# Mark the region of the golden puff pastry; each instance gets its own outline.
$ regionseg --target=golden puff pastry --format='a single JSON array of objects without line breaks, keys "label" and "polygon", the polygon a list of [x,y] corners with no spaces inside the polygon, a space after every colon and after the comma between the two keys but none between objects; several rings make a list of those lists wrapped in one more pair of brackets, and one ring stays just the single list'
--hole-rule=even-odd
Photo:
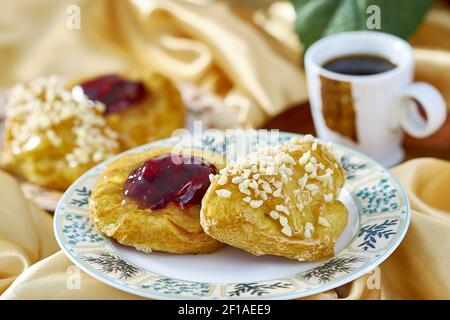
[{"label": "golden puff pastry", "polygon": [[[184,153],[183,159],[195,160],[195,165],[190,164],[184,160],[180,166],[169,161],[170,149],[157,149],[131,155],[126,155],[114,161],[107,166],[94,187],[90,201],[89,211],[92,222],[99,231],[125,245],[132,246],[143,252],[159,251],[182,254],[211,253],[220,248],[223,244],[204,233],[199,221],[200,203],[203,195],[210,183],[210,174],[215,174],[222,166],[223,160],[221,156],[196,150]],[[176,159],[181,159],[175,154]]]},{"label": "golden puff pastry", "polygon": [[333,256],[335,242],[347,224],[347,209],[337,198],[345,180],[344,172],[328,148],[317,141],[311,136],[307,136],[303,139],[294,139],[289,143],[276,147],[262,148],[240,161],[230,163],[216,175],[202,201],[201,224],[206,233],[218,240],[256,255],[275,255],[302,261],[314,261]]},{"label": "golden puff pastry", "polygon": [[57,190],[64,190],[77,178],[88,169],[120,151],[120,147],[117,133],[110,128],[103,117],[104,105],[89,100],[83,96],[76,100],[64,86],[64,82],[55,77],[36,79],[24,85],[18,85],[9,93],[6,114],[5,128],[1,158],[3,168],[22,177],[31,183]]},{"label": "golden puff pastry", "polygon": [[[95,76],[76,80],[66,84],[70,89],[75,88],[75,92],[86,95],[92,100],[100,101],[106,105],[105,117],[109,126],[119,134],[119,141],[123,151],[155,140],[170,137],[174,130],[185,127],[185,108],[182,102],[180,93],[173,83],[167,78],[157,73],[130,72]],[[102,91],[104,87],[110,88],[110,90]]]}]

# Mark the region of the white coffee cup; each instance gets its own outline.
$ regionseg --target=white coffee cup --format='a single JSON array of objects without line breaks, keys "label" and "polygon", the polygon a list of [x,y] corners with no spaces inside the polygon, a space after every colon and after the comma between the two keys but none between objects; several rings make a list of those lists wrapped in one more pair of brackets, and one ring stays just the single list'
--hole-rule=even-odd
[{"label": "white coffee cup", "polygon": [[[414,64],[413,49],[407,42],[395,36],[385,33],[369,31],[357,31],[341,33],[325,37],[313,44],[306,52],[305,62],[311,109],[318,136],[322,139],[344,144],[360,150],[374,158],[387,167],[397,164],[403,159],[404,153],[402,148],[403,130],[413,137],[422,138],[432,134],[441,127],[446,118],[446,106],[443,97],[433,86],[421,82],[413,84]],[[348,75],[329,71],[322,66],[333,59],[350,55],[371,55],[384,58],[397,66],[391,70],[373,75]],[[426,114],[426,120],[422,117],[414,100],[420,103]]]}]

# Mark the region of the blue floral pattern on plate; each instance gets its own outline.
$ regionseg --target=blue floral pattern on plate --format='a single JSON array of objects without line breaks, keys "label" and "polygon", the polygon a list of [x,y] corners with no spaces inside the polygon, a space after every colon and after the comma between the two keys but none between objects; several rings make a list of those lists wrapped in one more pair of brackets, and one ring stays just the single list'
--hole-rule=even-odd
[{"label": "blue floral pattern on plate", "polygon": [[89,222],[89,217],[84,215],[76,214],[69,213],[64,216],[64,221],[62,227],[62,231],[68,243],[75,246],[85,244],[96,244],[104,242],[105,238],[95,230],[93,226]]},{"label": "blue floral pattern on plate", "polygon": [[387,178],[383,178],[376,180],[370,185],[363,188],[354,194],[359,198],[362,205],[362,209],[363,213],[368,214],[377,214],[390,212],[398,209],[400,205],[398,194],[398,190],[393,185]]},{"label": "blue floral pattern on plate", "polygon": [[295,286],[290,282],[280,280],[274,281],[265,283],[263,282],[259,283],[255,282],[245,283],[239,283],[234,285],[230,287],[230,290],[226,293],[230,297],[263,296],[269,294],[274,291],[289,290]]},{"label": "blue floral pattern on plate", "polygon": [[126,280],[137,276],[140,272],[139,268],[129,263],[117,255],[111,252],[104,251],[100,251],[93,254],[85,255],[81,255],[81,259],[93,265],[96,265],[103,273],[111,275],[112,274],[116,275],[120,279],[124,279]]},{"label": "blue floral pattern on plate", "polygon": [[320,283],[326,283],[330,281],[338,275],[342,273],[348,273],[354,270],[357,264],[365,261],[365,259],[357,256],[341,256],[332,259],[318,267],[307,271],[301,274],[300,277],[301,278],[308,281],[314,280]]},{"label": "blue floral pattern on plate", "polygon": [[206,283],[197,282],[181,281],[173,278],[161,277],[150,283],[142,284],[141,288],[145,290],[151,290],[160,292],[167,295],[183,295],[187,296],[198,297],[207,296],[210,290],[210,284]]},{"label": "blue floral pattern on plate", "polygon": [[348,155],[344,155],[339,157],[339,162],[346,174],[346,178],[349,180],[352,180],[356,178],[363,170],[367,169],[368,165],[367,162],[355,161],[351,159]]},{"label": "blue floral pattern on plate", "polygon": [[[368,270],[374,268],[390,255],[404,237],[409,223],[410,215],[408,202],[404,192],[396,181],[387,171],[372,160],[358,152],[345,147],[336,145],[340,161],[347,175],[347,182],[344,188],[351,196],[359,209],[360,226],[347,248],[328,261],[324,261],[306,271],[281,279],[274,279],[267,281],[240,283],[223,283],[188,281],[168,277],[134,265],[116,251],[109,240],[95,230],[90,224],[88,216],[88,200],[93,184],[108,161],[90,170],[68,189],[55,212],[54,225],[57,240],[63,250],[73,262],[90,275],[110,285],[137,295],[153,298],[201,299],[248,299],[295,298],[318,293],[347,283],[363,275]],[[156,147],[180,145],[192,146],[191,141],[194,141],[194,147],[223,153],[229,160],[234,158],[233,149],[243,141],[232,132],[227,132],[225,138],[213,132],[196,137],[176,137],[152,143],[127,151],[126,153],[142,152]],[[299,135],[281,132],[277,139],[263,137],[250,146],[249,152],[255,149],[257,143],[275,144],[281,143]],[[240,131],[249,136],[256,135],[254,130]]]},{"label": "blue floral pattern on plate", "polygon": [[376,249],[378,240],[383,239],[388,240],[397,233],[393,227],[399,223],[398,219],[387,219],[381,222],[365,225],[359,230],[358,237],[362,239],[358,246],[359,247],[366,251],[370,249]]},{"label": "blue floral pattern on plate", "polygon": [[85,185],[83,186],[77,187],[73,192],[68,203],[69,206],[76,209],[84,209],[88,207],[89,202],[89,198],[91,194],[91,190]]}]

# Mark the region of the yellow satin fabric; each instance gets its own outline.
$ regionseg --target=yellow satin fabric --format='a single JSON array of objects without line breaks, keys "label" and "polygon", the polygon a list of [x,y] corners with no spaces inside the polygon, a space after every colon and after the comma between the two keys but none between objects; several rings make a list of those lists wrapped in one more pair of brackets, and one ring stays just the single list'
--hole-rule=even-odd
[{"label": "yellow satin fabric", "polygon": [[[47,74],[59,74],[68,77],[100,72],[107,72],[129,68],[156,70],[176,80],[193,81],[215,92],[240,107],[240,121],[246,126],[258,126],[268,117],[279,113],[291,104],[306,101],[305,78],[295,58],[302,49],[295,46],[292,34],[280,37],[287,45],[275,42],[255,27],[250,20],[224,3],[203,6],[196,4],[208,0],[114,0],[78,0],[81,11],[81,30],[66,29],[68,5],[73,1],[46,0],[36,1],[20,0],[16,1],[0,0],[0,86],[6,88],[18,82]],[[377,270],[343,287],[308,298],[310,299],[420,299],[435,298],[450,299],[450,240],[450,202],[448,194],[450,177],[450,163],[431,159],[421,159],[408,162],[392,170],[406,189],[413,209],[410,230],[399,249]],[[58,249],[52,231],[51,216],[25,200],[16,181],[5,173],[0,173],[0,298],[8,299],[136,299],[136,297],[106,286],[81,272],[80,289],[68,289],[69,276],[77,270]],[[433,9],[412,42],[416,47],[418,77],[436,85],[450,102],[449,79],[442,66],[450,66],[450,13]],[[269,21],[267,25],[275,36],[281,29]]]},{"label": "yellow satin fabric", "polygon": [[[412,160],[391,170],[405,188],[413,210],[410,228],[402,244],[380,268],[343,287],[313,296],[306,299],[450,299],[450,255],[450,202],[448,195],[450,176],[450,162],[431,159]],[[24,199],[16,181],[4,173],[0,173],[0,185],[2,189],[0,193],[0,221],[0,290],[2,299],[139,299],[137,297],[107,286],[80,271],[58,250],[53,235],[50,216],[31,205]],[[75,271],[80,273],[79,287],[71,287],[69,283]]]},{"label": "yellow satin fabric", "polygon": [[297,62],[283,52],[283,45],[270,40],[263,32],[226,2],[208,1],[207,5],[199,4],[207,1],[153,0],[80,0],[76,2],[80,12],[80,29],[76,29],[76,17],[70,0],[17,1],[1,0],[0,21],[0,86],[6,87],[18,82],[49,74],[73,77],[100,72],[109,72],[126,68],[157,71],[175,80],[195,82],[223,97],[226,104],[233,105],[239,109],[239,120],[243,126],[259,126],[270,116],[276,115],[290,105],[307,99],[304,75]]}]

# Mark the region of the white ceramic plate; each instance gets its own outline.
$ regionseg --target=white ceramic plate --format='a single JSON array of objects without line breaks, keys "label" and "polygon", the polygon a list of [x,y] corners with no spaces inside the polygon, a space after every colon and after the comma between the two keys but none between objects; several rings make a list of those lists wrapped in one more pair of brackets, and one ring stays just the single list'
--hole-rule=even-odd
[{"label": "white ceramic plate", "polygon": [[[89,222],[87,205],[90,192],[101,171],[110,160],[97,166],[80,177],[66,192],[59,203],[54,215],[54,228],[56,237],[61,248],[72,261],[85,272],[103,282],[116,288],[141,296],[160,299],[291,299],[319,293],[345,284],[372,270],[387,258],[399,245],[407,230],[410,218],[410,211],[408,201],[401,186],[385,169],[372,160],[358,152],[336,144],[335,152],[347,175],[347,180],[340,198],[350,212],[348,224],[336,244],[334,258],[314,263],[300,262],[272,256],[257,257],[229,246],[211,254],[201,255],[177,255],[157,252],[146,254],[121,245],[97,232]],[[155,148],[171,146],[192,146],[222,153],[228,158],[235,157],[236,146],[243,141],[237,134],[251,137],[248,152],[253,151],[257,144],[279,144],[297,135],[282,132],[276,140],[262,141],[256,131],[234,130],[224,135],[217,132],[208,132],[201,135],[177,137],[159,141],[130,150],[125,153],[136,153]]]}]

